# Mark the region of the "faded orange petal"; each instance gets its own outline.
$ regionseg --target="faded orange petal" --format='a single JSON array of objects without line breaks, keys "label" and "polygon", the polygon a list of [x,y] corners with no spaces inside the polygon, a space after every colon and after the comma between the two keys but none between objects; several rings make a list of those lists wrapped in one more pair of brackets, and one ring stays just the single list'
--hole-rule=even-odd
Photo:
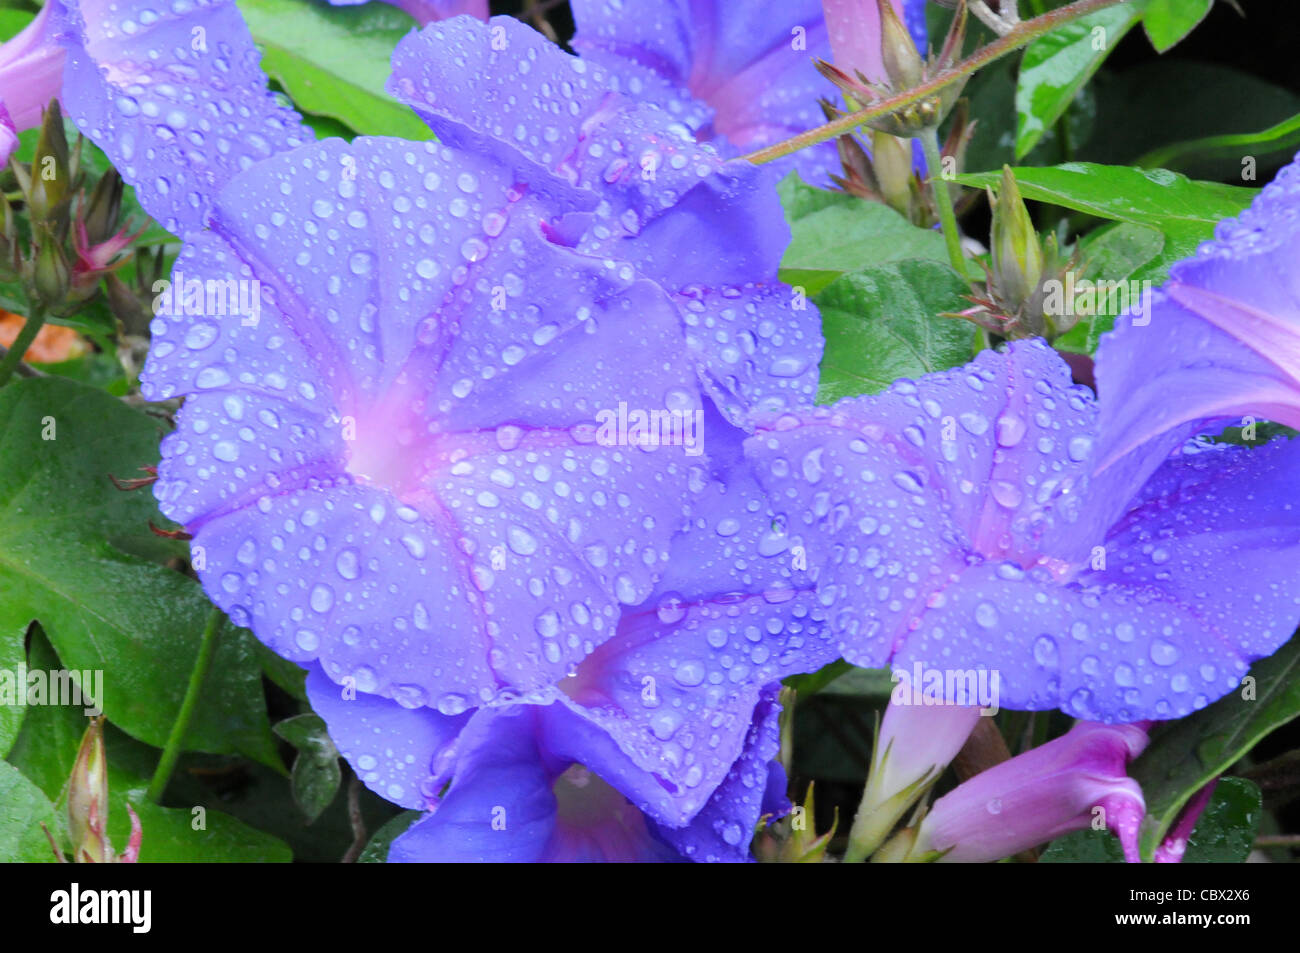
[{"label": "faded orange petal", "polygon": [[[68,327],[46,324],[40,330],[22,358],[29,363],[56,363],[72,359],[86,352],[87,348],[83,339],[72,329]],[[0,345],[11,347],[26,321],[23,317],[0,309]]]}]

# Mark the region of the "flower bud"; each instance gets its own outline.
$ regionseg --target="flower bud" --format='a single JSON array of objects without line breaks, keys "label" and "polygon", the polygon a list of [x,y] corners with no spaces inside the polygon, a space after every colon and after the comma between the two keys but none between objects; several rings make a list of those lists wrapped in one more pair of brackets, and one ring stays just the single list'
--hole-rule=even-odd
[{"label": "flower bud", "polygon": [[61,112],[57,100],[52,100],[45,112],[31,169],[27,197],[33,222],[53,221],[59,210],[59,206],[69,194],[71,183],[68,146]]},{"label": "flower bud", "polygon": [[97,183],[86,208],[84,217],[85,237],[87,244],[93,246],[106,241],[114,235],[119,217],[124,189],[124,185],[119,173],[114,169],[110,169]]},{"label": "flower bud", "polygon": [[84,734],[70,780],[67,806],[68,828],[76,862],[111,862],[113,854],[106,831],[108,811],[108,788],[107,767],[102,732],[102,719],[94,718]]},{"label": "flower bud", "polygon": [[32,285],[37,300],[46,308],[56,308],[65,302],[70,288],[71,272],[61,244],[48,227],[40,227],[38,231],[36,256],[31,268]]},{"label": "flower bud", "polygon": [[885,203],[910,220],[912,216],[914,172],[911,140],[902,140],[885,132],[875,131],[872,136],[872,168]]},{"label": "flower bud", "polygon": [[874,750],[869,775],[851,832],[846,861],[861,860],[873,853],[885,840],[894,827],[937,779],[967,741],[980,716],[979,706],[898,704],[892,699],[886,709]]},{"label": "flower bud", "polygon": [[924,62],[917,49],[916,44],[890,0],[877,0],[881,27],[881,63],[891,88],[898,91],[909,89],[918,85],[924,80]]},{"label": "flower bud", "polygon": [[13,282],[21,273],[21,253],[12,209],[6,198],[0,193],[0,280]]},{"label": "flower bud", "polygon": [[1005,165],[997,197],[992,200],[993,209],[991,241],[992,280],[1000,301],[1012,311],[1016,311],[1038,291],[1042,279],[1044,262],[1042,249],[1011,169]]}]

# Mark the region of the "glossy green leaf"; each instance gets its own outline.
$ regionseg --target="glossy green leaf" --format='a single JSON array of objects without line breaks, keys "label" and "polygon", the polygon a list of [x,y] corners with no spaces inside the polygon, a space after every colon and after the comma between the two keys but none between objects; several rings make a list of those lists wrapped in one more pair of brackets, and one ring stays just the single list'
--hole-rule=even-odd
[{"label": "glossy green leaf", "polygon": [[1148,0],[1143,20],[1144,29],[1154,48],[1160,53],[1164,53],[1178,43],[1202,21],[1212,8],[1214,0]]},{"label": "glossy green leaf", "polygon": [[[211,606],[195,580],[122,550],[150,534],[148,521],[164,524],[149,490],[119,492],[110,481],[110,474],[134,475],[140,465],[156,463],[162,423],[92,388],[62,378],[38,378],[12,383],[0,391],[0,592],[0,631],[10,632],[38,619],[68,669],[104,671],[103,707],[111,720],[135,738],[162,747],[177,716]],[[243,753],[274,767],[280,765],[266,715],[260,669],[247,633],[227,624],[186,739],[187,748],[220,753]]]},{"label": "glossy green leaf", "polygon": [[1138,159],[1134,164],[1143,167],[1177,168],[1186,162],[1210,162],[1218,160],[1227,160],[1236,168],[1248,173],[1248,165],[1243,165],[1243,159],[1255,160],[1257,175],[1259,158],[1281,151],[1289,155],[1300,145],[1300,113],[1257,133],[1210,136],[1171,144],[1152,151]]},{"label": "glossy green leaf", "polygon": [[305,686],[307,671],[293,662],[280,656],[268,648],[261,642],[253,639],[253,648],[262,668],[263,674],[277,686],[296,699],[304,703],[308,701]]},{"label": "glossy green leaf", "polygon": [[391,72],[391,55],[398,41],[416,25],[404,11],[385,3],[332,7],[324,3],[307,3],[294,0],[239,0],[238,5],[263,55],[261,67],[287,91],[300,110],[339,121],[360,134],[389,135],[417,141],[433,139],[432,131],[407,107],[386,94],[384,86]]},{"label": "glossy green leaf", "polygon": [[1247,779],[1230,777],[1219,780],[1211,799],[1189,839],[1183,863],[1243,863],[1252,850],[1263,814],[1261,791],[1255,783]]},{"label": "glossy green leaf", "polygon": [[963,320],[937,316],[942,312],[954,312],[970,306],[963,296],[969,292],[969,285],[946,264],[924,260],[909,260],[869,267],[837,278],[817,296],[826,341],[818,399],[820,403],[830,403],[847,396],[880,392],[900,377],[912,378],[965,363],[972,358],[974,327]]},{"label": "glossy green leaf", "polygon": [[[110,724],[105,732],[109,782],[108,834],[118,853],[125,849],[130,833],[130,818],[126,808],[129,802],[140,819],[143,834],[140,862],[288,862],[292,854],[285,843],[216,810],[156,806],[145,797],[148,777],[156,763],[158,752],[124,735]],[[55,803],[61,824],[66,803],[64,787],[74,764],[87,721],[80,708],[48,705],[31,708],[9,759],[42,794],[42,798]],[[29,667],[47,669],[59,667],[59,658],[39,631],[33,635]],[[61,842],[64,849],[70,851],[72,845]],[[45,853],[50,851],[42,836]]]},{"label": "glossy green leaf", "polygon": [[1023,55],[1016,91],[1017,130],[1015,155],[1018,159],[1028,154],[1051,126],[1059,120],[1074,98],[1141,15],[1142,3],[1125,3],[1103,9],[1065,24],[1030,44]]},{"label": "glossy green leaf", "polygon": [[813,672],[786,677],[782,684],[795,690],[800,699],[817,693],[823,688],[853,668],[851,664],[842,659],[838,659]]},{"label": "glossy green leaf", "polygon": [[34,17],[34,13],[29,11],[6,6],[0,8],[0,41],[6,41],[12,38],[29,24]]},{"label": "glossy green leaf", "polygon": [[1130,774],[1140,782],[1147,800],[1147,811],[1156,821],[1144,833],[1143,854],[1149,857],[1188,799],[1214,777],[1223,774],[1269,732],[1300,715],[1300,639],[1294,638],[1270,658],[1259,661],[1251,669],[1243,686],[1206,708],[1181,720],[1159,724],[1152,730],[1150,746],[1133,765]]},{"label": "glossy green leaf", "polygon": [[[1166,243],[1162,253],[1172,261],[1191,255],[1202,241],[1212,238],[1216,224],[1224,218],[1234,217],[1244,210],[1258,193],[1255,189],[1193,180],[1175,172],[1083,163],[1069,163],[1051,167],[1013,169],[1023,197],[1108,219],[1153,227],[1165,234]],[[975,173],[956,177],[964,184],[979,187],[996,185],[1001,173]]]},{"label": "glossy green leaf", "polygon": [[46,795],[14,766],[0,761],[0,862],[56,862],[54,854],[41,828],[41,822],[58,838],[62,829],[58,813]]},{"label": "glossy green leaf", "polygon": [[1039,863],[1125,863],[1123,849],[1118,839],[1111,832],[1088,829],[1070,833],[1052,842],[1039,856]]},{"label": "glossy green leaf", "polygon": [[[10,625],[0,628],[0,679],[7,677],[14,679],[16,692],[22,687],[17,684],[19,664],[25,662],[24,642],[27,625]],[[0,704],[0,758],[4,757],[9,751],[17,737],[26,709],[26,705],[8,704]]]},{"label": "glossy green leaf", "polygon": [[809,187],[792,174],[782,181],[779,188],[787,220],[791,226],[792,238],[782,260],[780,278],[788,284],[803,288],[808,295],[815,295],[842,274],[876,264],[916,258],[947,262],[947,254],[942,236],[935,230],[918,228],[887,206],[862,200],[847,194]]},{"label": "glossy green leaf", "polygon": [[291,775],[293,797],[309,823],[319,817],[336,796],[342,777],[338,752],[330,738],[324,720],[314,713],[307,713],[277,723],[274,727],[275,733],[287,741],[297,752]]},{"label": "glossy green leaf", "polygon": [[[1250,134],[1277,125],[1300,112],[1300,95],[1290,89],[1222,63],[1169,58],[1157,58],[1113,74],[1105,71],[1090,87],[1096,91],[1098,111],[1097,132],[1083,150],[1087,159],[1098,163],[1174,169],[1199,179],[1234,182],[1245,185],[1261,185],[1269,179],[1266,157],[1261,151],[1252,153],[1260,158],[1257,180],[1242,180],[1242,153],[1204,161],[1185,158],[1172,167],[1148,157],[1151,152],[1192,137]],[[1278,151],[1271,160],[1279,164],[1290,160],[1290,155]]]},{"label": "glossy green leaf", "polygon": [[378,829],[358,857],[358,863],[386,863],[391,843],[422,816],[421,812],[409,810],[395,816]]}]

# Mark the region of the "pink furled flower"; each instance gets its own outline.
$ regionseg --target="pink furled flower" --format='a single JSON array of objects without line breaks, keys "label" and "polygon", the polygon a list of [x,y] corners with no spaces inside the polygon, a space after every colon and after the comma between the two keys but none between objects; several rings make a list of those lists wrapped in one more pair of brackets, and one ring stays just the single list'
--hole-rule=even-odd
[{"label": "pink furled flower", "polygon": [[909,854],[917,859],[931,852],[942,852],[941,860],[951,862],[992,862],[1090,825],[1099,820],[1120,839],[1127,862],[1138,863],[1138,830],[1146,809],[1140,785],[1127,776],[1127,766],[1147,745],[1146,723],[1109,725],[1080,721],[1063,736],[992,767],[965,782],[935,802],[919,828]]},{"label": "pink furled flower", "polygon": [[[834,64],[852,75],[854,71],[860,72],[873,83],[888,82],[882,58],[880,12],[876,0],[821,0],[832,52]],[[916,3],[905,0],[890,0],[900,20],[916,21]],[[923,9],[920,18],[923,36]]]},{"label": "pink furled flower", "polygon": [[0,115],[0,125],[6,127],[0,133],[0,155],[5,157],[14,146],[6,141],[13,133],[37,126],[41,120],[42,110],[61,90],[65,51],[56,41],[53,16],[60,4],[57,0],[49,0],[32,21],[17,35],[0,46],[0,109],[4,109],[10,121],[5,123]]},{"label": "pink furled flower", "polygon": [[1188,845],[1188,841],[1199,820],[1212,798],[1219,780],[1217,777],[1192,796],[1154,854],[1153,861],[1157,863],[1178,863],[1182,861]]}]

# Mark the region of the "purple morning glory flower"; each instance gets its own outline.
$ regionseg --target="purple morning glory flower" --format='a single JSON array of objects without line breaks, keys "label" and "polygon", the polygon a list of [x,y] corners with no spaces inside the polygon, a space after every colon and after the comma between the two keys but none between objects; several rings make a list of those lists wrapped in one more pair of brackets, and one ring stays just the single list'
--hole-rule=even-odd
[{"label": "purple morning glory flower", "polygon": [[[389,0],[393,5],[402,9],[422,25],[464,14],[469,15],[481,20],[487,20],[489,16],[488,0]],[[369,0],[327,0],[333,6],[353,6],[369,2]]]},{"label": "purple morning glory flower", "polygon": [[[785,0],[737,5],[711,0],[652,0],[630,4],[617,0],[575,0],[572,4],[577,31],[571,45],[586,59],[603,67],[639,100],[656,103],[688,126],[699,140],[712,142],[723,155],[738,155],[776,143],[826,122],[817,100],[835,92],[813,67],[815,58],[830,59],[830,46],[819,0]],[[803,150],[779,164],[781,173],[796,167],[807,181],[821,183],[838,164],[833,142]]]},{"label": "purple morning glory flower", "polygon": [[11,135],[40,125],[43,109],[60,94],[65,54],[57,39],[56,12],[62,8],[58,0],[49,0],[24,29],[0,46],[0,109],[5,110],[6,126]]},{"label": "purple morning glory flower", "polygon": [[52,0],[46,9],[59,8],[60,32],[66,55],[61,103],[81,131],[107,153],[125,181],[134,186],[142,206],[163,226],[178,236],[203,227],[214,196],[236,174],[260,160],[313,139],[295,111],[276,100],[259,65],[260,57],[234,0],[215,0],[201,5],[181,4],[172,9],[143,0],[73,0],[59,5]]},{"label": "purple morning glory flower", "polygon": [[1169,450],[1190,435],[1206,431],[1211,426],[1263,418],[1300,428],[1300,270],[1296,264],[1300,240],[1300,163],[1299,159],[1284,168],[1239,217],[1219,223],[1214,241],[1205,243],[1195,256],[1177,263],[1143,315],[1122,317],[1100,344],[1096,366],[1099,391],[1103,399],[1098,463],[1101,468],[1152,470]]},{"label": "purple morning glory flower", "polygon": [[444,143],[474,150],[512,149],[535,165],[542,180],[559,179],[590,195],[592,208],[559,224],[553,237],[605,262],[611,271],[648,277],[668,293],[680,311],[688,347],[707,390],[731,422],[743,425],[813,400],[823,341],[815,309],[777,279],[780,258],[790,238],[770,171],[739,160],[725,162],[662,109],[628,98],[633,85],[586,59],[570,56],[519,21],[501,16],[485,24],[463,17],[429,26],[403,40],[394,53],[390,93],[415,108]]},{"label": "purple morning glory flower", "polygon": [[586,197],[559,182],[528,183],[511,164],[437,145],[362,137],[350,145],[334,139],[268,158],[232,180],[213,202],[209,231],[192,237],[177,259],[170,291],[161,295],[141,391],[150,400],[186,396],[175,431],[164,440],[155,491],[163,512],[193,532],[196,570],[213,601],[279,653],[304,664],[318,659],[333,678],[353,677],[359,689],[450,714],[552,684],[613,634],[621,606],[642,602],[664,569],[699,460],[688,448],[602,444],[596,415],[622,403],[684,418],[696,416],[702,402],[674,309],[657,288],[547,240],[547,221],[585,207]]},{"label": "purple morning glory flower", "polygon": [[[452,720],[427,709],[412,711],[372,696],[342,701],[338,686],[315,674],[308,682],[313,707],[327,719],[331,733],[346,755],[355,750],[408,751],[428,759],[416,763],[439,770],[420,779],[431,812],[394,842],[388,859],[395,862],[445,861],[582,862],[745,861],[754,826],[762,814],[784,813],[784,773],[772,760],[778,746],[776,686],[764,691],[741,738],[741,747],[719,786],[704,795],[704,807],[679,827],[655,819],[667,812],[653,806],[666,798],[654,776],[636,765],[573,703],[555,700],[484,709]],[[396,757],[385,757],[381,766],[373,755],[348,756],[363,776],[388,775],[399,765]],[[404,743],[415,736],[425,745]],[[450,777],[445,796],[437,796]]]},{"label": "purple morning glory flower", "polygon": [[[828,34],[828,25],[865,47],[875,46],[870,54],[879,63],[880,37],[875,0],[831,3],[824,18],[821,0],[785,0],[740,4],[709,0],[639,0],[634,5],[620,0],[572,0],[577,31],[572,46],[585,58],[601,65],[639,99],[659,105],[689,126],[699,140],[712,142],[723,155],[737,155],[763,148],[825,123],[819,99],[835,97],[835,90],[812,66],[815,59],[831,60],[835,37]],[[821,185],[840,165],[833,141],[802,150],[772,165],[781,174],[795,168],[806,181]],[[894,0],[923,52],[927,44],[923,0]]]},{"label": "purple morning glory flower", "polygon": [[[668,572],[642,604],[623,608],[615,635],[552,684],[506,704],[448,716],[430,707],[404,708],[390,700],[359,693],[350,701],[336,684],[346,673],[316,669],[307,683],[313,706],[326,720],[336,744],[364,782],[379,794],[408,807],[434,810],[394,846],[393,859],[634,859],[746,860],[751,833],[760,813],[774,813],[773,793],[783,794],[784,778],[769,764],[778,745],[774,693],[779,678],[830,662],[836,651],[824,632],[827,609],[787,538],[774,524],[725,424],[712,415],[720,440],[711,455],[713,475],[674,544]],[[493,824],[498,806],[506,815],[504,831]],[[438,798],[450,778],[448,795]]]},{"label": "purple morning glory flower", "polygon": [[884,393],[792,415],[746,441],[761,479],[820,574],[819,586],[840,599],[832,619],[846,659],[862,666],[999,672],[1001,705],[1021,709],[1059,708],[1077,717],[1105,722],[1182,717],[1235,688],[1251,660],[1270,654],[1290,637],[1300,619],[1300,512],[1292,503],[1300,443],[1281,440],[1255,450],[1224,445],[1189,446],[1165,461],[1149,480],[1125,486],[1089,483],[1096,456],[1098,410],[1089,390],[1071,384],[1067,365],[1041,341],[1012,344],[1006,353],[984,352],[968,366],[896,383]]}]

